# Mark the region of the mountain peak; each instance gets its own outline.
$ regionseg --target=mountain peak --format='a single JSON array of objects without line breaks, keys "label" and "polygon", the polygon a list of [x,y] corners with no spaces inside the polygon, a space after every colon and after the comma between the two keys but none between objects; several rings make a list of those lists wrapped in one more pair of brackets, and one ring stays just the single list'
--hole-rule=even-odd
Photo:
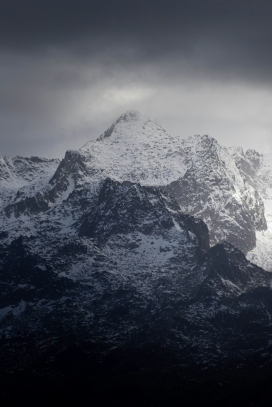
[{"label": "mountain peak", "polygon": [[117,119],[116,123],[122,121],[128,122],[133,121],[138,121],[145,117],[142,114],[135,110],[130,110],[124,113]]},{"label": "mountain peak", "polygon": [[142,114],[135,110],[131,110],[122,114],[104,133],[98,137],[97,141],[101,141],[109,137],[115,132],[120,130],[123,128],[130,128],[135,126],[137,127],[141,127],[148,122],[156,123],[155,121]]},{"label": "mountain peak", "polygon": [[133,110],[124,113],[95,141],[91,141],[83,146],[80,151],[86,158],[86,162],[89,160],[96,169],[95,175],[96,179],[100,179],[102,175],[107,176],[120,181],[140,182],[146,185],[164,185],[183,176],[186,170],[185,166],[179,152],[182,147],[182,139],[171,137],[156,121]]}]

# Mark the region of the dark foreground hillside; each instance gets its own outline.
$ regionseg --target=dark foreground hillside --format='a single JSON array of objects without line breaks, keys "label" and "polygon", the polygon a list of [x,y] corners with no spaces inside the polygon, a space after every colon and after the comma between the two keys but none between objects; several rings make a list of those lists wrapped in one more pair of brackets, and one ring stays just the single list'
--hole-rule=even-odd
[{"label": "dark foreground hillside", "polygon": [[[216,367],[208,367],[197,363],[182,353],[151,344],[136,349],[131,342],[119,348],[109,350],[107,346],[86,341],[79,343],[74,343],[73,338],[65,337],[66,344],[59,342],[55,347],[40,355],[35,355],[27,368],[8,372],[1,370],[1,406],[37,406],[41,404],[51,406],[149,406],[200,406],[270,406],[272,401],[272,386],[271,382],[272,368],[272,363],[266,360],[261,353],[250,359],[240,367],[239,359],[220,361]],[[264,363],[260,369],[260,362]]]},{"label": "dark foreground hillside", "polygon": [[[44,260],[30,252],[33,239],[19,238],[1,251],[1,308],[2,312],[0,346],[0,388],[1,406],[36,406],[40,404],[54,406],[200,406],[269,406],[272,400],[271,323],[272,303],[271,274],[250,263],[240,251],[227,243],[215,246],[203,253],[201,236],[194,246],[188,246],[198,257],[189,280],[184,279],[179,264],[171,269],[171,278],[153,273],[140,274],[126,286],[118,275],[94,268],[91,280],[83,284],[53,272],[49,265],[42,267]],[[76,245],[74,241],[65,252],[80,256],[84,255],[84,246]],[[192,218],[184,217],[184,226],[202,230],[202,223],[192,223]],[[183,295],[186,287],[191,296]]]}]

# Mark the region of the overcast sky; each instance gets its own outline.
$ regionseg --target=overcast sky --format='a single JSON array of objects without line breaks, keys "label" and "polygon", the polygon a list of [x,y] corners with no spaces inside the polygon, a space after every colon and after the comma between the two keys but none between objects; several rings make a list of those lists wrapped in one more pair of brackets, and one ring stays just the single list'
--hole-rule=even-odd
[{"label": "overcast sky", "polygon": [[185,138],[193,134],[209,134],[225,146],[240,145],[245,149],[254,148],[263,153],[272,152],[272,2],[267,0],[81,0],[0,0],[0,155],[36,155],[48,157],[62,157],[67,149],[78,149],[87,141],[96,138],[126,110],[135,109],[155,119],[171,134]]}]

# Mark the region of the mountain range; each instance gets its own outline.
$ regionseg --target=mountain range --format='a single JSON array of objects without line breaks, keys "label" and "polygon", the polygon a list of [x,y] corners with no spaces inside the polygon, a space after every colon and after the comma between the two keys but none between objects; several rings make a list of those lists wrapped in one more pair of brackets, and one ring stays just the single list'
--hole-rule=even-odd
[{"label": "mountain range", "polygon": [[[196,135],[185,139],[171,136],[155,121],[135,111],[127,111],[96,140],[89,142],[78,150],[68,150],[63,160],[34,157],[0,158],[0,319],[2,392],[6,400],[12,399],[12,386],[24,380],[23,372],[35,382],[37,375],[50,381],[57,373],[69,380],[74,376],[64,373],[65,359],[77,354],[71,365],[77,370],[77,359],[88,360],[95,355],[95,361],[88,364],[109,369],[108,358],[125,350],[134,363],[137,352],[154,353],[165,361],[165,352],[174,352],[176,359],[159,368],[163,372],[182,371],[186,377],[186,384],[204,379],[203,372],[210,374],[220,366],[228,372],[224,378],[211,380],[219,386],[229,383],[233,364],[243,372],[243,384],[249,379],[248,366],[263,367],[270,373],[272,321],[272,155],[264,155],[252,150],[243,151],[241,147],[225,148],[212,137]],[[143,363],[136,371],[152,369]]]}]

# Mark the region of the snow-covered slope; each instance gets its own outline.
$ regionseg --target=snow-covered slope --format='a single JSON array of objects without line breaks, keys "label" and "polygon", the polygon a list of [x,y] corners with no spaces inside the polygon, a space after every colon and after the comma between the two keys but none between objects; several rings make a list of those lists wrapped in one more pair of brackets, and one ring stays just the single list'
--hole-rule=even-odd
[{"label": "snow-covered slope", "polygon": [[141,182],[142,185],[166,185],[184,175],[187,168],[180,155],[183,141],[182,139],[172,137],[155,121],[134,111],[129,111],[121,116],[110,128],[95,141],[88,143],[79,150],[84,156],[88,162],[88,166],[95,171],[93,175],[94,178],[109,177],[119,181],[128,180],[132,182]]},{"label": "snow-covered slope", "polygon": [[14,158],[6,157],[0,157],[0,210],[8,206],[11,202],[20,201],[24,198],[28,199],[30,197],[46,186],[56,170],[60,162],[60,159],[50,159],[35,157],[26,158],[18,156]]},{"label": "snow-covered slope", "polygon": [[18,156],[14,158],[6,157],[0,157],[0,187],[4,187],[8,189],[18,189],[22,186],[32,183],[40,181],[41,179],[51,177],[55,171],[60,162],[60,159],[49,159],[37,157],[26,158]]}]

